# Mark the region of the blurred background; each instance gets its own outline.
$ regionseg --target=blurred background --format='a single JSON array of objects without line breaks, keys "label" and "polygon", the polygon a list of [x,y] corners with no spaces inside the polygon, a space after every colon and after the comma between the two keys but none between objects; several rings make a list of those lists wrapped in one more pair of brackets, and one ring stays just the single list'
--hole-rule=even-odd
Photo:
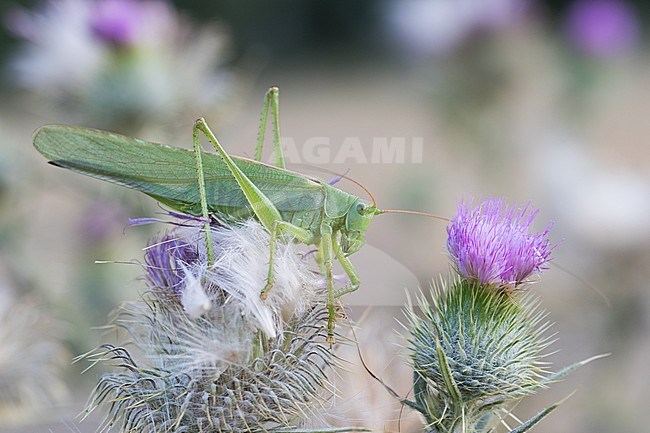
[{"label": "blurred background", "polygon": [[[100,338],[99,327],[117,304],[143,291],[138,264],[95,264],[96,260],[126,262],[141,258],[146,239],[165,227],[128,227],[128,217],[151,216],[161,208],[146,196],[50,167],[31,145],[33,130],[46,123],[65,123],[106,129],[172,145],[190,147],[192,122],[204,115],[229,152],[245,156],[253,153],[263,95],[270,85],[280,86],[282,134],[290,168],[327,179],[345,171],[373,192],[380,207],[421,210],[449,217],[462,198],[500,196],[539,207],[538,230],[552,220],[557,264],[532,288],[542,299],[558,338],[548,359],[555,369],[596,354],[612,353],[515,408],[522,420],[577,389],[577,393],[534,430],[538,432],[648,432],[645,414],[650,394],[650,67],[648,44],[649,3],[638,0],[548,1],[488,0],[274,1],[53,0],[0,2],[0,65],[1,69],[0,128],[0,432],[91,432],[97,424],[92,418],[78,425],[77,417],[98,373],[79,374],[87,365],[71,364],[73,357],[94,348]],[[364,250],[352,257],[362,279],[361,290],[347,298],[351,317],[359,321],[358,338],[367,363],[403,396],[409,392],[411,379],[398,323],[406,296],[449,270],[444,248],[445,223],[407,215],[386,215],[373,220]],[[358,364],[354,348],[340,348],[341,355],[350,359],[349,371],[336,381],[341,391],[331,415],[332,423],[365,425],[383,431],[419,432],[420,421],[407,411],[402,412]],[[338,186],[361,197],[364,191],[343,181]],[[608,297],[611,306],[579,279],[587,280]]]}]

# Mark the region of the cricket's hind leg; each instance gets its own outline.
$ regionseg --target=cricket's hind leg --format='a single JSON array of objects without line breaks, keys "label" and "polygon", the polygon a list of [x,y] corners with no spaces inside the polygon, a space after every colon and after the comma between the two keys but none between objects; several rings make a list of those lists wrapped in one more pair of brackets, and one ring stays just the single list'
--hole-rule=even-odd
[{"label": "cricket's hind leg", "polygon": [[327,305],[328,313],[327,336],[327,341],[332,346],[335,342],[335,338],[334,334],[336,314],[335,303],[335,295],[333,279],[333,243],[332,228],[324,223],[321,227],[320,255],[322,262],[322,266],[327,287]]},{"label": "cricket's hind leg", "polygon": [[257,145],[255,153],[255,161],[261,161],[269,110],[270,108],[272,120],[273,141],[275,161],[275,166],[279,168],[286,168],[285,160],[280,140],[279,111],[279,87],[271,87],[265,95],[258,132]]},{"label": "cricket's hind leg", "polygon": [[304,243],[311,243],[313,237],[311,233],[304,229],[282,220],[282,217],[277,209],[267,196],[256,186],[236,164],[223,148],[202,117],[195,122],[195,147],[198,147],[198,131],[203,132],[215,148],[217,152],[223,159],[242,191],[255,215],[270,234],[270,249],[269,268],[267,282],[260,296],[264,298],[274,283],[274,259],[277,237],[283,232],[288,232]]}]

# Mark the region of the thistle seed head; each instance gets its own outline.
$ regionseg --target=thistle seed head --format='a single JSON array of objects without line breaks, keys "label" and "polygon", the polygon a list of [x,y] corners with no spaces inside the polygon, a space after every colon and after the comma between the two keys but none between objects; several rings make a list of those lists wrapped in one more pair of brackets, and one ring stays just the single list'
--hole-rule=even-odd
[{"label": "thistle seed head", "polygon": [[194,219],[183,220],[183,226],[175,229],[153,242],[146,250],[145,256],[146,280],[150,288],[159,297],[175,299],[186,307],[188,314],[202,314],[201,310],[211,298],[223,303],[226,299],[235,299],[231,306],[247,317],[249,322],[261,330],[271,339],[282,334],[283,323],[295,315],[301,315],[308,311],[322,292],[318,287],[318,278],[310,270],[294,243],[277,242],[274,260],[275,282],[266,300],[260,299],[260,293],[266,281],[268,270],[270,235],[261,224],[252,219],[240,224],[228,226],[222,225],[212,227],[212,238],[216,259],[214,264],[208,265],[202,223]]},{"label": "thistle seed head", "polygon": [[278,242],[276,254],[276,281],[266,301],[260,301],[260,291],[265,282],[269,252],[269,235],[259,223],[251,221],[235,226],[219,226],[212,229],[216,259],[214,265],[206,263],[205,240],[200,224],[188,220],[152,244],[145,254],[146,280],[150,290],[140,301],[125,304],[117,310],[111,323],[115,329],[127,331],[127,341],[120,346],[106,344],[87,356],[92,362],[112,366],[112,372],[102,376],[91,397],[88,412],[103,404],[110,410],[103,428],[118,426],[120,431],[146,433],[171,431],[182,432],[258,432],[290,427],[295,421],[318,413],[326,403],[328,385],[324,371],[332,362],[331,354],[324,343],[326,316],[323,300],[317,297],[316,278],[301,259],[293,243]]},{"label": "thistle seed head", "polygon": [[89,356],[91,360],[113,366],[113,372],[103,375],[93,393],[87,412],[102,404],[110,409],[104,428],[119,426],[120,431],[147,433],[173,431],[237,432],[266,431],[271,427],[288,428],[298,419],[312,415],[326,405],[323,389],[326,385],[324,370],[332,361],[329,352],[323,343],[325,336],[323,325],[324,311],[318,310],[294,318],[286,326],[282,339],[267,339],[263,333],[246,328],[241,316],[223,316],[224,309],[216,305],[209,315],[194,319],[185,314],[181,306],[151,299],[122,306],[112,323],[114,327],[127,328],[135,348],[144,352],[137,360],[133,350],[106,344]]}]

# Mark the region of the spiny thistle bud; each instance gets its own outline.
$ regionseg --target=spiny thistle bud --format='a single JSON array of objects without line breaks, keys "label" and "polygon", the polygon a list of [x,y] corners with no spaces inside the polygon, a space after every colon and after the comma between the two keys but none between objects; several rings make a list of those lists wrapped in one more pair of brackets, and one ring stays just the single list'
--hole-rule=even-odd
[{"label": "spiny thistle bud", "polygon": [[262,432],[280,430],[286,432],[309,416],[315,416],[325,406],[327,397],[325,369],[334,362],[325,340],[325,312],[312,274],[299,256],[295,244],[279,242],[275,261],[277,279],[266,301],[260,301],[260,292],[266,278],[269,249],[269,234],[260,224],[252,220],[240,225],[214,227],[211,232],[217,262],[210,266],[206,260],[205,237],[199,221],[188,219],[147,248],[145,258],[146,280],[150,290],[140,302],[128,303],[118,309],[112,321],[113,328],[126,330],[133,349],[106,344],[85,357],[114,367],[113,372],[103,375],[93,393],[87,412],[100,405],[108,406],[109,414],[102,429],[117,425],[122,432]]},{"label": "spiny thistle bud", "polygon": [[417,302],[423,314],[421,318],[414,309],[409,309],[411,355],[414,369],[415,399],[424,412],[429,428],[434,432],[452,432],[462,424],[474,428],[480,423],[485,424],[489,415],[505,404],[534,392],[544,385],[544,372],[541,368],[544,348],[550,343],[544,333],[550,324],[543,321],[545,314],[537,308],[537,303],[527,293],[523,299],[516,300],[501,291],[487,289],[469,281],[455,278],[448,287],[438,286],[432,290],[432,305],[422,295]]},{"label": "spiny thistle bud", "polygon": [[[407,310],[410,328],[409,340],[414,373],[414,402],[404,401],[424,415],[428,432],[436,433],[469,432],[491,433],[506,412],[509,404],[535,392],[587,361],[570,366],[558,373],[548,374],[543,368],[544,349],[551,343],[546,333],[550,325],[532,294],[527,292],[520,296],[513,296],[513,289],[528,281],[531,275],[544,269],[554,248],[548,238],[548,228],[540,234],[529,234],[529,228],[536,214],[528,205],[523,208],[508,207],[503,199],[490,199],[473,209],[462,203],[449,225],[447,244],[454,268],[460,274],[434,287],[431,292],[431,304],[422,294],[418,299],[419,311],[410,306]],[[517,433],[525,432],[558,406],[553,405],[510,432]]]}]

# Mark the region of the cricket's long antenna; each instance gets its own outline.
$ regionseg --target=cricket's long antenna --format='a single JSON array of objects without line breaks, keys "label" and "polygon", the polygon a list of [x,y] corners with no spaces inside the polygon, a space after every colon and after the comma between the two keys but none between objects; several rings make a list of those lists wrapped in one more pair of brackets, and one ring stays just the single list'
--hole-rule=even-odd
[{"label": "cricket's long antenna", "polygon": [[575,273],[564,267],[555,262],[550,262],[551,265],[559,269],[574,278],[581,283],[591,290],[603,300],[607,306],[611,308],[611,302],[607,296],[594,284]]},{"label": "cricket's long antenna", "polygon": [[340,175],[340,177],[350,181],[362,189],[369,196],[372,201],[372,207],[376,207],[377,203],[375,198],[374,196],[364,185],[357,181],[345,175]]},{"label": "cricket's long antenna", "polygon": [[451,220],[449,218],[429,213],[416,211],[404,210],[393,209],[389,209],[387,210],[381,210],[380,209],[379,214],[386,213],[398,213],[418,215],[436,219],[448,222]]}]

